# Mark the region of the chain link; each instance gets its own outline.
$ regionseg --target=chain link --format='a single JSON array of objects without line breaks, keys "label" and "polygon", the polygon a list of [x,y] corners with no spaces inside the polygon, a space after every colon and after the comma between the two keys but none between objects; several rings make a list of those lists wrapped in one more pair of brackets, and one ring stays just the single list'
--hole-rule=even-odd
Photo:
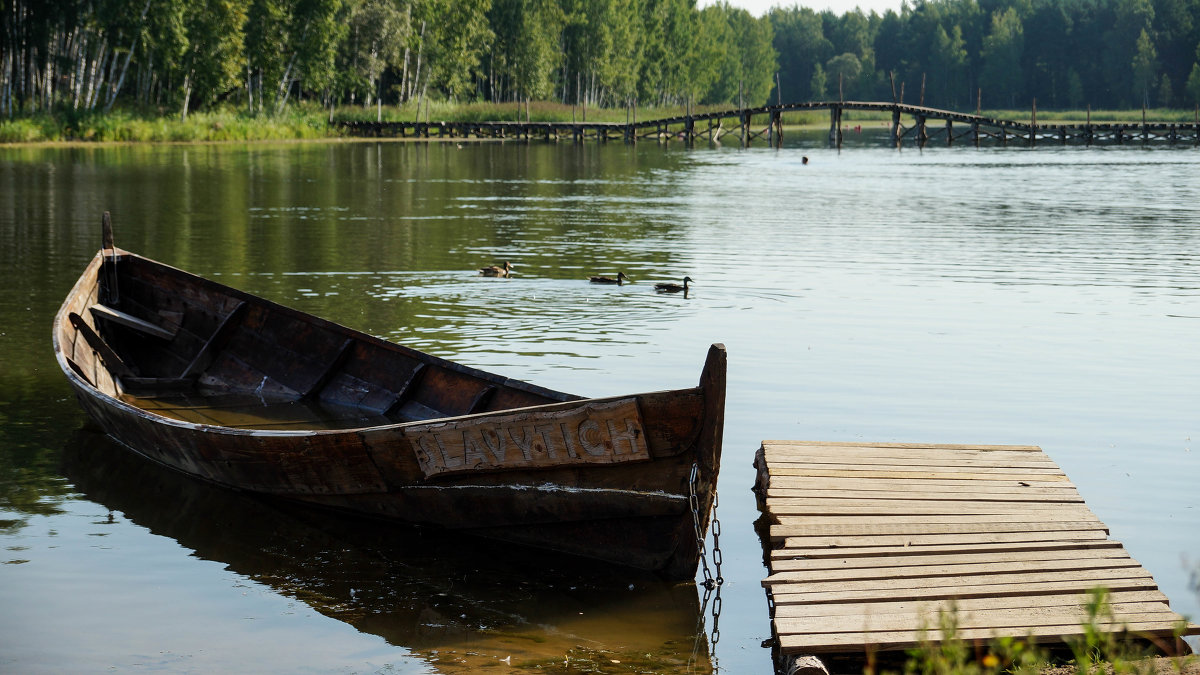
[{"label": "chain link", "polygon": [[700,521],[699,500],[696,490],[699,478],[699,468],[697,463],[693,463],[688,483],[689,491],[689,505],[692,513],[695,541],[699,556],[701,572],[704,580],[702,585],[707,589],[711,590],[715,584],[707,558],[704,533]]},{"label": "chain link", "polygon": [[711,600],[712,627],[709,635],[710,657],[715,672],[716,668],[715,648],[720,639],[719,619],[722,607],[721,588],[724,582],[721,571],[723,555],[720,545],[721,523],[717,517],[718,495],[714,490],[710,521],[713,540],[712,553],[713,569],[709,565],[705,536],[701,523],[699,499],[697,492],[699,481],[699,466],[695,462],[692,466],[689,482],[689,503],[692,513],[695,536],[703,582],[704,591],[697,623],[697,636],[693,651],[693,662],[698,652],[700,636],[704,634],[705,613]]}]

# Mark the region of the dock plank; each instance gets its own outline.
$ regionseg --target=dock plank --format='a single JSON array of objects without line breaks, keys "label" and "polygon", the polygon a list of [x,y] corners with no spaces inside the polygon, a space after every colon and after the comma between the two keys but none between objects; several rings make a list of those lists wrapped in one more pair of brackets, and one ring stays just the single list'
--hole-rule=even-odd
[{"label": "dock plank", "polygon": [[891,569],[901,567],[1014,562],[1025,564],[1037,562],[1093,560],[1118,561],[1127,560],[1137,565],[1123,549],[1068,550],[1058,549],[1013,552],[1009,551],[959,553],[944,555],[877,556],[852,558],[817,558],[777,559],[772,562],[773,572],[832,569],[873,568]]},{"label": "dock plank", "polygon": [[894,556],[899,557],[938,554],[968,554],[990,552],[1009,552],[1059,550],[1065,552],[1100,549],[1123,549],[1120,542],[1109,539],[1099,540],[1003,542],[997,543],[984,543],[974,542],[927,545],[923,546],[895,545],[891,546],[778,548],[770,550],[770,559],[777,561],[801,557],[809,559]]},{"label": "dock plank", "polygon": [[913,490],[875,490],[821,489],[801,487],[772,487],[767,492],[767,498],[773,501],[790,498],[818,498],[843,501],[854,501],[874,499],[881,500],[916,500],[926,503],[935,503],[941,501],[961,501],[968,497],[974,502],[1030,502],[1059,503],[1082,503],[1084,499],[1071,489],[988,491],[939,492],[934,494]]},{"label": "dock plank", "polygon": [[851,590],[799,591],[794,587],[772,588],[772,594],[777,607],[788,604],[799,604],[803,605],[833,603],[886,601],[950,599],[962,599],[1047,594],[1084,593],[1101,586],[1111,591],[1155,591],[1158,587],[1151,576],[1133,578],[1097,580],[1083,579],[1064,581],[1035,582],[1026,580],[1021,583],[982,584],[971,586],[936,586],[903,589],[891,588],[870,588]]},{"label": "dock plank", "polygon": [[[776,617],[789,618],[904,614],[913,612],[936,613],[942,611],[1008,609],[1040,607],[1080,607],[1091,598],[1088,593],[1060,593],[1062,594],[1029,595],[914,601],[895,601],[855,602],[819,605],[790,604],[777,606]],[[1167,597],[1160,591],[1119,591],[1110,593],[1110,600],[1115,608],[1119,605],[1143,605],[1149,603],[1167,603]]]},{"label": "dock plank", "polygon": [[[768,521],[764,542],[769,572],[762,582],[775,608],[772,627],[782,655],[795,655],[908,649],[931,635],[922,629],[938,625],[938,612],[955,611],[959,637],[967,640],[1033,636],[1050,643],[1081,634],[1088,594],[1098,587],[1108,588],[1114,620],[1105,626],[1114,631],[1128,628],[1150,636],[1171,637],[1179,620],[1152,577],[1118,542],[1108,539],[1107,527],[1087,506],[1064,472],[1036,446],[1000,446],[903,443],[849,443],[765,441],[756,459],[760,505]],[[1200,634],[1200,626],[1190,625],[1186,634]]]}]

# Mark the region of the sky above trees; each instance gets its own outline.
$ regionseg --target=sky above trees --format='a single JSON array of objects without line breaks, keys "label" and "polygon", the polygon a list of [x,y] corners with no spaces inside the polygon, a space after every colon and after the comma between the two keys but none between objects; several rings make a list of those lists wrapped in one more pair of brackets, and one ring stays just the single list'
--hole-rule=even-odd
[{"label": "sky above trees", "polygon": [[[729,5],[747,10],[755,17],[760,17],[767,13],[771,8],[776,6],[787,7],[796,6],[809,8],[819,12],[829,9],[838,15],[853,11],[857,7],[865,13],[875,12],[881,14],[885,13],[889,9],[899,12],[903,0],[792,0],[788,1],[780,0],[730,0]],[[713,0],[705,0],[697,3],[701,7],[713,4]]]}]

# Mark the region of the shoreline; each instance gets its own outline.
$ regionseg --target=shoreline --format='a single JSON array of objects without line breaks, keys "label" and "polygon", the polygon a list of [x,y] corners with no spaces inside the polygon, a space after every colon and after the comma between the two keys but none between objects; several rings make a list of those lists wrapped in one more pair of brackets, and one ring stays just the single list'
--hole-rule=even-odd
[{"label": "shoreline", "polygon": [[[0,121],[0,147],[89,147],[146,144],[204,144],[329,142],[370,140],[486,142],[512,140],[500,138],[419,138],[367,137],[350,135],[336,125],[346,122],[374,123],[380,115],[384,123],[413,123],[414,112],[395,108],[372,115],[358,108],[335,111],[336,122],[329,123],[329,110],[296,108],[278,116],[258,117],[232,110],[197,112],[183,122],[172,116],[142,117],[123,111],[70,121],[54,115],[34,115]],[[1027,122],[1035,119],[1043,125],[1126,124],[1200,124],[1200,114],[1185,109],[1137,110],[1094,111],[1078,110],[1051,111],[1009,110],[981,111],[986,118]],[[636,120],[680,119],[688,113],[679,107],[592,110],[591,120],[577,120],[578,109],[560,104],[542,102],[525,111],[531,124],[626,123]],[[511,105],[473,104],[440,107],[423,115],[432,123],[521,123],[521,111]],[[830,128],[827,110],[784,111],[781,117],[784,131],[801,132],[819,131]],[[841,118],[844,128],[891,125],[891,112],[847,110]],[[733,110],[729,105],[693,107],[692,114],[702,115]]]}]

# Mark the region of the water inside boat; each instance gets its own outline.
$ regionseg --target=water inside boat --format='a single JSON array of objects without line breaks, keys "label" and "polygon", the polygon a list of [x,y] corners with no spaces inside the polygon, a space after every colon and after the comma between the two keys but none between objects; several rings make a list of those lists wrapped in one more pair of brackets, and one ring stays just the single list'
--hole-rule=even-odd
[{"label": "water inside boat", "polygon": [[241,393],[189,391],[148,397],[123,394],[120,399],[134,406],[171,418],[191,423],[252,430],[335,430],[386,425],[412,421],[411,417],[401,414],[388,415],[358,407],[333,405],[313,399],[273,399]]}]

